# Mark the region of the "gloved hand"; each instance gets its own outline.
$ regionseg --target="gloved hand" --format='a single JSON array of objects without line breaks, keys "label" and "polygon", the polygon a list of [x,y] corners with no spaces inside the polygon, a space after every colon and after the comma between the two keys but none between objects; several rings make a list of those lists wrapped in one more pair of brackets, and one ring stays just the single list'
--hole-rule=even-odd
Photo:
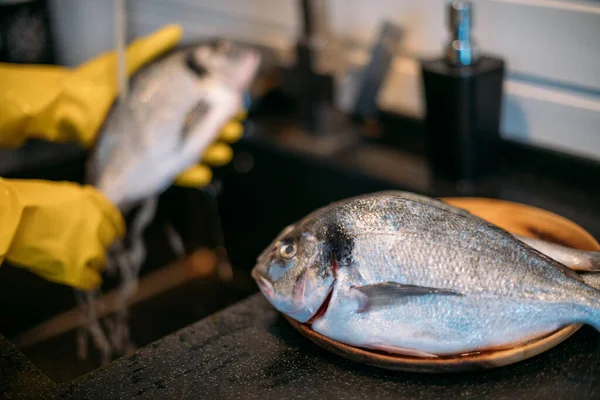
[{"label": "gloved hand", "polygon": [[123,236],[125,224],[119,211],[108,200],[92,187],[64,182],[51,182],[32,180],[5,180],[0,177],[0,219],[2,223],[0,231],[0,263],[5,259],[17,266],[23,267],[48,280],[85,290],[95,289],[101,282],[100,272],[106,263],[106,250],[114,241]]},{"label": "gloved hand", "polygon": [[[19,147],[29,138],[41,139],[53,142],[63,142],[74,141],[89,149],[95,141],[97,134],[118,94],[118,85],[116,76],[117,54],[112,51],[103,54],[73,69],[64,67],[45,65],[21,65],[0,63],[0,147]],[[192,167],[189,171],[185,171],[176,183],[188,186],[203,186],[209,184],[212,176],[209,166],[219,166],[228,163],[232,156],[232,149],[226,144],[236,142],[241,136],[243,130],[239,121],[234,120],[222,129],[221,141],[210,147],[204,155],[205,164]],[[175,47],[182,37],[182,30],[180,26],[172,25],[163,28],[148,36],[134,40],[126,50],[127,70],[130,76],[142,67],[167,51]]]},{"label": "gloved hand", "polygon": [[[0,64],[0,133],[0,146],[9,147],[18,147],[28,138],[36,138],[56,142],[76,141],[88,149],[93,143],[96,135],[118,93],[118,87],[116,75],[117,57],[115,52],[111,51],[100,55],[74,69],[54,66],[34,65]],[[181,40],[182,32],[180,26],[168,26],[148,36],[137,39],[128,46],[126,53],[128,74],[131,75],[147,63],[176,45]]]},{"label": "gloved hand", "polygon": [[[100,271],[105,263],[107,246],[124,234],[124,221],[118,209],[93,187],[66,183],[6,180],[0,179],[0,264],[6,259],[51,281],[87,290],[95,289],[101,282]],[[116,54],[112,52],[101,55],[75,69],[55,66],[0,64],[0,147],[19,147],[29,138],[58,142],[76,141],[87,149],[94,143],[96,135],[117,95],[116,68]],[[203,186],[209,184],[212,175],[209,167],[227,164],[232,159],[232,149],[226,144],[236,142],[243,133],[240,116],[224,126],[218,141],[207,149],[200,164],[183,173],[176,183],[187,186]],[[181,37],[181,27],[171,25],[147,37],[135,40],[127,49],[127,67],[130,75],[147,63],[176,45]]]},{"label": "gloved hand", "polygon": [[207,149],[202,158],[200,163],[189,168],[178,176],[173,184],[184,187],[202,187],[208,185],[212,179],[212,172],[210,167],[218,167],[226,165],[230,162],[233,157],[233,151],[229,145],[238,141],[243,134],[243,127],[242,123],[246,116],[246,112],[240,112],[237,116],[225,125],[221,130],[219,139]]}]

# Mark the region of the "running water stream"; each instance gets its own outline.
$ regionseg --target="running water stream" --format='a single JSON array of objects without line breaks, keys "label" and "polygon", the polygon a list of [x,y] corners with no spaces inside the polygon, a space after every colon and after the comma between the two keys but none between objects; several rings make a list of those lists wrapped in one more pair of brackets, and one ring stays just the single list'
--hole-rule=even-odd
[{"label": "running water stream", "polygon": [[[158,199],[154,197],[145,201],[136,215],[127,233],[128,244],[123,240],[116,242],[110,250],[107,268],[107,273],[114,275],[119,272],[120,282],[117,308],[115,314],[104,317],[103,326],[98,316],[99,311],[96,307],[102,307],[102,294],[100,290],[89,292],[76,291],[76,297],[77,303],[81,310],[83,319],[82,326],[77,333],[77,354],[80,359],[87,359],[89,339],[100,354],[102,365],[108,364],[114,356],[122,356],[135,349],[135,345],[131,340],[128,322],[128,302],[135,293],[137,288],[141,267],[145,259],[146,250],[143,238],[143,232],[155,216]],[[114,0],[115,22],[115,32],[117,61],[118,103],[126,108],[129,89],[126,59],[126,26],[127,22],[125,6],[125,0]],[[128,118],[127,127],[131,129],[136,129],[136,124],[134,118]],[[119,134],[126,135],[130,133],[127,128]],[[171,235],[177,234],[173,231]]]}]

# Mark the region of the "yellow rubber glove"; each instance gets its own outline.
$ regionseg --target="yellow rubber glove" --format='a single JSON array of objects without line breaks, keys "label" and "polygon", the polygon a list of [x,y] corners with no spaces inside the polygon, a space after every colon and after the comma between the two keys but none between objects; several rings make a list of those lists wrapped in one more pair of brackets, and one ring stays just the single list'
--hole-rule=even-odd
[{"label": "yellow rubber glove", "polygon": [[[90,148],[118,93],[118,85],[116,76],[117,64],[116,52],[112,51],[102,54],[74,69],[52,66],[6,64],[0,63],[0,147],[20,147],[27,138],[35,138],[55,142],[77,141],[86,148]],[[182,28],[176,25],[163,28],[148,36],[134,40],[127,48],[126,53],[128,75],[131,75],[143,66],[175,46],[182,38]]]},{"label": "yellow rubber glove", "polygon": [[229,163],[233,157],[233,152],[229,144],[237,142],[243,134],[243,127],[242,123],[246,116],[246,112],[241,112],[223,127],[220,134],[219,140],[211,145],[202,156],[200,164],[191,167],[179,175],[175,181],[175,185],[185,187],[202,187],[208,185],[212,179],[212,172],[210,167],[218,167],[223,166]]},{"label": "yellow rubber glove", "polygon": [[52,182],[32,180],[7,180],[0,178],[0,220],[2,224],[0,231],[0,263],[5,259],[14,265],[22,267],[50,281],[67,285],[84,290],[93,290],[101,284],[100,271],[104,268],[107,248],[117,239],[124,235],[125,224],[120,212],[99,192],[91,187],[65,182]]}]

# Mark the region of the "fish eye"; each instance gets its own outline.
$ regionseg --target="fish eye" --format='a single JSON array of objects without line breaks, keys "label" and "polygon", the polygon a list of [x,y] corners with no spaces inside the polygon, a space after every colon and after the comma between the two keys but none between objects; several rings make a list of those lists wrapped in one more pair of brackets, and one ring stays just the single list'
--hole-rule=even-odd
[{"label": "fish eye", "polygon": [[279,253],[282,258],[289,259],[293,258],[296,254],[297,250],[297,247],[295,243],[285,243],[281,245],[279,249]]}]

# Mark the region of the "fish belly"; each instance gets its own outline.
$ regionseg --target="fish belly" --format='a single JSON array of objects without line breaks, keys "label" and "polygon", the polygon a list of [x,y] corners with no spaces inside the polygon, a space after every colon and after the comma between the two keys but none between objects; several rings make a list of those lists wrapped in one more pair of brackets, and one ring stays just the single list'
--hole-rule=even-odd
[{"label": "fish belly", "polygon": [[535,302],[519,303],[506,302],[506,299],[426,296],[419,298],[408,299],[405,303],[392,306],[385,309],[358,313],[355,296],[349,295],[332,298],[327,314],[313,323],[313,328],[316,332],[343,343],[354,346],[391,352],[406,353],[407,349],[422,353],[439,356],[461,354],[470,352],[513,347],[538,337],[546,335],[571,322],[569,317],[562,317],[574,314],[572,307],[559,305],[550,307]]}]

